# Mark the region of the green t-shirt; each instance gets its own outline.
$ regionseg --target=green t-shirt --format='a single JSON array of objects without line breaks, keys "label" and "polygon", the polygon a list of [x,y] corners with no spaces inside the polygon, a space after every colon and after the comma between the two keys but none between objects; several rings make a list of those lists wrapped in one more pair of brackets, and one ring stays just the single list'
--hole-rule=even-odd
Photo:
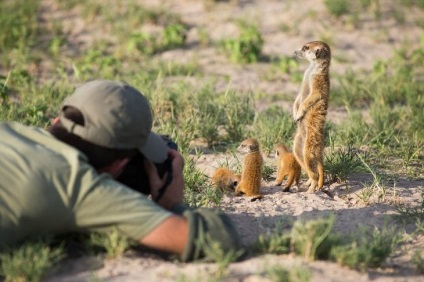
[{"label": "green t-shirt", "polygon": [[49,133],[43,129],[25,126],[15,122],[1,122],[0,127],[0,246],[7,246],[30,236],[45,233],[58,233],[80,231],[106,231],[115,227],[123,234],[134,239],[141,239],[172,214],[151,201],[143,194],[136,192],[114,180],[107,174],[99,174],[93,167],[89,165],[86,156],[78,150],[56,139]]}]

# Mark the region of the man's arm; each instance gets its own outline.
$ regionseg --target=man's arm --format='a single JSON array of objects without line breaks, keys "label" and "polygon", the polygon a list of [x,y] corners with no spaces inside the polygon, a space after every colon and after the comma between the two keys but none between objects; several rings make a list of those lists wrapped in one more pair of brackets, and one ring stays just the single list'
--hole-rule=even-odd
[{"label": "man's arm", "polygon": [[142,245],[159,250],[182,255],[183,252],[188,240],[188,224],[186,219],[181,216],[175,215],[170,217],[157,227],[148,234],[139,240]]},{"label": "man's arm", "polygon": [[[158,204],[174,213],[174,214],[138,241],[142,244],[160,250],[166,251],[179,254],[182,261],[189,261],[199,259],[205,255],[202,244],[199,240],[206,239],[210,242],[218,242],[224,252],[235,251],[240,258],[244,253],[243,245],[239,236],[229,217],[223,213],[213,209],[200,208],[194,209],[184,206],[183,201],[183,190],[184,186],[183,173],[183,158],[176,150],[169,150],[168,155],[172,160],[173,176],[173,180],[168,187]],[[166,180],[166,174],[162,180],[157,176],[155,166],[147,162],[145,166],[151,185],[151,193],[154,200],[160,188]]]},{"label": "man's arm", "polygon": [[[148,247],[181,255],[187,243],[189,230],[187,219],[185,217],[178,215],[173,215],[148,234],[139,240],[140,243]],[[183,191],[184,187],[183,172],[183,165],[184,161],[182,156],[178,151],[169,149],[168,155],[172,160],[173,179],[167,188],[163,197],[159,200],[158,204],[169,211],[175,206],[183,204]],[[159,177],[155,165],[147,160],[144,165],[149,178],[151,193],[154,200],[157,196],[159,188],[165,183],[166,175],[161,180]]]}]

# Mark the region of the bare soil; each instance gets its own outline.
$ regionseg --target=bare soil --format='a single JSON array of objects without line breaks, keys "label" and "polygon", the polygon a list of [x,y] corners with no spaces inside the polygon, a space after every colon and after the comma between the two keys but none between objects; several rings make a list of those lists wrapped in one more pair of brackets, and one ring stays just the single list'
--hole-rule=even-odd
[{"label": "bare soil", "polygon": [[[300,85],[290,82],[288,75],[273,80],[263,79],[271,67],[265,59],[255,64],[239,65],[231,63],[215,47],[199,44],[199,28],[206,30],[212,42],[237,35],[236,20],[240,18],[248,19],[258,24],[265,42],[263,53],[264,58],[279,55],[291,56],[304,42],[326,39],[333,51],[332,73],[344,74],[348,69],[369,71],[377,60],[390,58],[400,46],[419,46],[423,30],[415,23],[424,17],[424,12],[415,7],[407,9],[403,24],[388,16],[391,12],[404,8],[395,0],[380,1],[382,18],[376,21],[372,12],[359,13],[359,21],[355,24],[349,22],[349,15],[338,19],[330,16],[322,1],[315,0],[293,1],[262,0],[214,1],[176,0],[172,1],[150,0],[137,0],[147,7],[162,7],[180,15],[191,27],[186,48],[168,51],[157,56],[164,60],[187,62],[194,60],[199,61],[205,79],[211,76],[218,77],[216,85],[218,91],[229,86],[237,90],[261,92],[273,95],[280,93],[284,97],[274,102],[290,113],[291,103],[287,97],[294,99]],[[249,244],[255,241],[259,234],[269,234],[279,222],[286,226],[300,218],[310,219],[319,218],[332,213],[336,215],[335,231],[346,235],[354,233],[361,225],[382,228],[396,211],[395,204],[400,203],[412,205],[419,203],[420,193],[424,186],[424,179],[412,180],[403,177],[390,185],[385,198],[372,197],[368,203],[364,203],[358,195],[372,183],[372,177],[367,174],[352,175],[347,184],[335,184],[325,187],[326,191],[308,195],[303,187],[294,187],[293,193],[285,193],[271,181],[263,183],[264,200],[252,202],[246,197],[225,196],[219,207],[228,213],[235,223],[244,243]],[[217,265],[209,263],[182,263],[165,259],[158,255],[132,250],[119,259],[107,260],[96,257],[84,257],[68,260],[64,265],[49,281],[92,281],[97,279],[107,281],[175,281],[179,279],[186,281],[205,281],[214,276]],[[268,255],[251,257],[244,261],[231,264],[223,281],[270,281],[265,274],[267,268],[278,265],[289,268],[299,264],[311,268],[313,281],[424,281],[424,277],[417,274],[410,262],[411,254],[416,250],[424,250],[424,236],[410,236],[380,268],[361,273],[326,261],[307,262],[293,255]],[[58,17],[69,31],[72,46],[90,46],[90,42],[105,35],[100,27],[83,25],[78,11],[71,11],[67,14],[55,13],[54,5],[48,0],[44,0],[43,17]],[[199,168],[209,177],[219,163],[231,156],[217,153],[206,153],[196,161]],[[331,100],[328,120],[337,123],[346,118],[347,112],[342,108],[331,107]],[[267,165],[276,165],[276,159],[265,156]],[[257,101],[258,108],[266,108],[270,102]],[[411,233],[413,226],[405,226],[405,234]]]}]

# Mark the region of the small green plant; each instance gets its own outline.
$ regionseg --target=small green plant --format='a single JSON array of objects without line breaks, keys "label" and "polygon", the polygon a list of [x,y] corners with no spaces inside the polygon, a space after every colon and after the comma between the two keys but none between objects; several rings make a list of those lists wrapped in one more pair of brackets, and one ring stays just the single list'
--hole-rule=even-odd
[{"label": "small green plant", "polygon": [[220,42],[220,46],[224,51],[229,56],[231,61],[237,63],[252,63],[258,61],[262,48],[264,41],[260,32],[256,26],[243,21],[239,22],[240,33],[239,37],[235,39],[227,39]]},{"label": "small green plant", "polygon": [[331,144],[329,153],[325,153],[325,160],[324,165],[326,174],[330,176],[329,177],[331,182],[344,182],[348,180],[348,176],[354,173],[358,172],[363,171],[363,167],[362,162],[358,157],[357,149],[353,148],[352,144],[348,144],[347,147],[335,148],[334,142],[332,142],[330,137],[330,142]]},{"label": "small green plant", "polygon": [[367,230],[362,230],[363,234],[359,234],[358,239],[353,241],[351,244],[340,246],[335,246],[331,251],[331,257],[337,262],[342,265],[345,265],[351,268],[363,271],[371,267],[373,268],[381,266],[381,265],[386,259],[395,249],[402,239],[401,235],[393,229],[389,229],[385,226],[382,230],[374,229],[371,233]]},{"label": "small green plant", "polygon": [[133,32],[130,36],[128,40],[127,47],[129,52],[136,50],[145,55],[151,55],[155,53],[159,49],[159,45],[157,37],[154,36],[144,32]]},{"label": "small green plant", "polygon": [[387,187],[383,178],[382,175],[379,174],[373,169],[370,166],[364,159],[362,156],[358,155],[365,169],[369,171],[373,177],[373,181],[371,185],[366,188],[372,191],[377,191],[377,195],[378,201],[382,201],[384,202],[386,197],[387,191]]},{"label": "small green plant", "polygon": [[266,271],[267,275],[268,276],[269,276],[272,281],[277,282],[306,282],[310,281],[312,274],[311,276],[311,271],[309,268],[302,266],[297,266],[290,268],[290,270],[280,266],[274,266],[272,267],[268,267]]},{"label": "small green plant", "polygon": [[412,264],[414,265],[418,273],[423,274],[424,274],[424,259],[419,251],[415,251],[411,259]]},{"label": "small green plant", "polygon": [[286,268],[279,266],[275,266],[273,267],[269,267],[266,271],[267,276],[270,277],[271,281],[280,282],[286,282],[291,281],[290,278],[290,272]]},{"label": "small green plant", "polygon": [[290,240],[291,238],[289,233],[284,233],[277,228],[269,235],[260,234],[257,241],[252,245],[252,248],[255,253],[264,254],[288,254],[290,251]]},{"label": "small green plant", "polygon": [[291,74],[294,72],[298,71],[299,67],[299,60],[296,59],[292,57],[286,56],[281,56],[278,61],[278,66],[282,73]]},{"label": "small green plant", "polygon": [[163,38],[161,44],[161,48],[162,50],[166,50],[178,48],[183,46],[186,40],[187,36],[187,28],[185,25],[179,24],[170,24],[165,27],[163,33]]},{"label": "small green plant", "polygon": [[227,268],[230,264],[238,259],[245,252],[242,250],[230,250],[226,252],[222,249],[221,242],[215,241],[208,237],[201,237],[197,243],[205,254],[205,260],[210,261],[217,263],[217,270],[214,277],[218,282],[225,276]]},{"label": "small green plant", "polygon": [[36,105],[20,106],[15,112],[16,118],[17,118],[23,123],[29,125],[44,127],[45,127],[50,124],[50,120],[47,116],[46,114],[48,107],[47,105],[43,104],[34,104]]},{"label": "small green plant", "polygon": [[262,176],[265,181],[269,181],[270,180],[272,175],[276,170],[275,171],[275,166],[271,166],[266,163],[265,163],[262,168]]},{"label": "small green plant", "polygon": [[39,239],[37,240],[27,242],[16,248],[6,250],[0,253],[0,275],[7,279],[4,281],[39,281],[47,274],[52,271],[57,264],[64,258],[64,251],[61,245],[54,247],[49,247],[49,241],[44,239]]},{"label": "small green plant", "polygon": [[355,194],[360,198],[363,203],[368,204],[370,202],[371,198],[374,193],[374,187],[372,186],[368,186],[370,187],[365,187],[359,192]]},{"label": "small green plant", "polygon": [[291,231],[291,247],[292,251],[303,256],[307,260],[311,261],[315,260],[320,252],[319,248],[320,248],[327,239],[330,238],[330,233],[332,229],[336,216],[332,215],[327,218],[318,219],[316,220],[304,221],[300,220],[295,222]]},{"label": "small green plant", "polygon": [[349,1],[341,0],[324,0],[324,3],[326,6],[331,15],[332,15],[338,18],[343,15],[349,13]]},{"label": "small green plant", "polygon": [[127,237],[123,236],[119,233],[117,229],[112,229],[114,230],[104,233],[100,233],[94,232],[90,234],[90,245],[98,247],[101,249],[106,251],[106,257],[110,259],[122,256],[125,251],[133,244]]},{"label": "small green plant", "polygon": [[396,137],[398,145],[400,146],[399,151],[400,155],[403,161],[403,164],[406,169],[410,168],[411,164],[416,161],[419,161],[420,157],[424,149],[424,141],[419,138],[418,139],[418,134],[412,134],[414,135],[410,138],[406,138],[406,140],[400,140],[402,139]]}]

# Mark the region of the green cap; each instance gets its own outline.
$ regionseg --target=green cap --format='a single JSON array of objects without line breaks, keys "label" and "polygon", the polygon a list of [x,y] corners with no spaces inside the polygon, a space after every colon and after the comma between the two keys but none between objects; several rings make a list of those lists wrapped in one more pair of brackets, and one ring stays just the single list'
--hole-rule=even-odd
[{"label": "green cap", "polygon": [[[158,135],[151,132],[152,124],[152,115],[150,106],[148,100],[135,88],[125,83],[121,82],[105,80],[95,80],[86,83],[76,89],[72,95],[66,98],[61,108],[59,115],[60,121],[67,130],[85,140],[97,145],[109,148],[122,149],[131,149],[138,148],[143,155],[150,160],[156,163],[162,163],[167,157],[167,146],[163,139]],[[84,126],[76,124],[71,120],[65,117],[63,109],[69,106],[77,108],[82,114],[84,118]]]}]

